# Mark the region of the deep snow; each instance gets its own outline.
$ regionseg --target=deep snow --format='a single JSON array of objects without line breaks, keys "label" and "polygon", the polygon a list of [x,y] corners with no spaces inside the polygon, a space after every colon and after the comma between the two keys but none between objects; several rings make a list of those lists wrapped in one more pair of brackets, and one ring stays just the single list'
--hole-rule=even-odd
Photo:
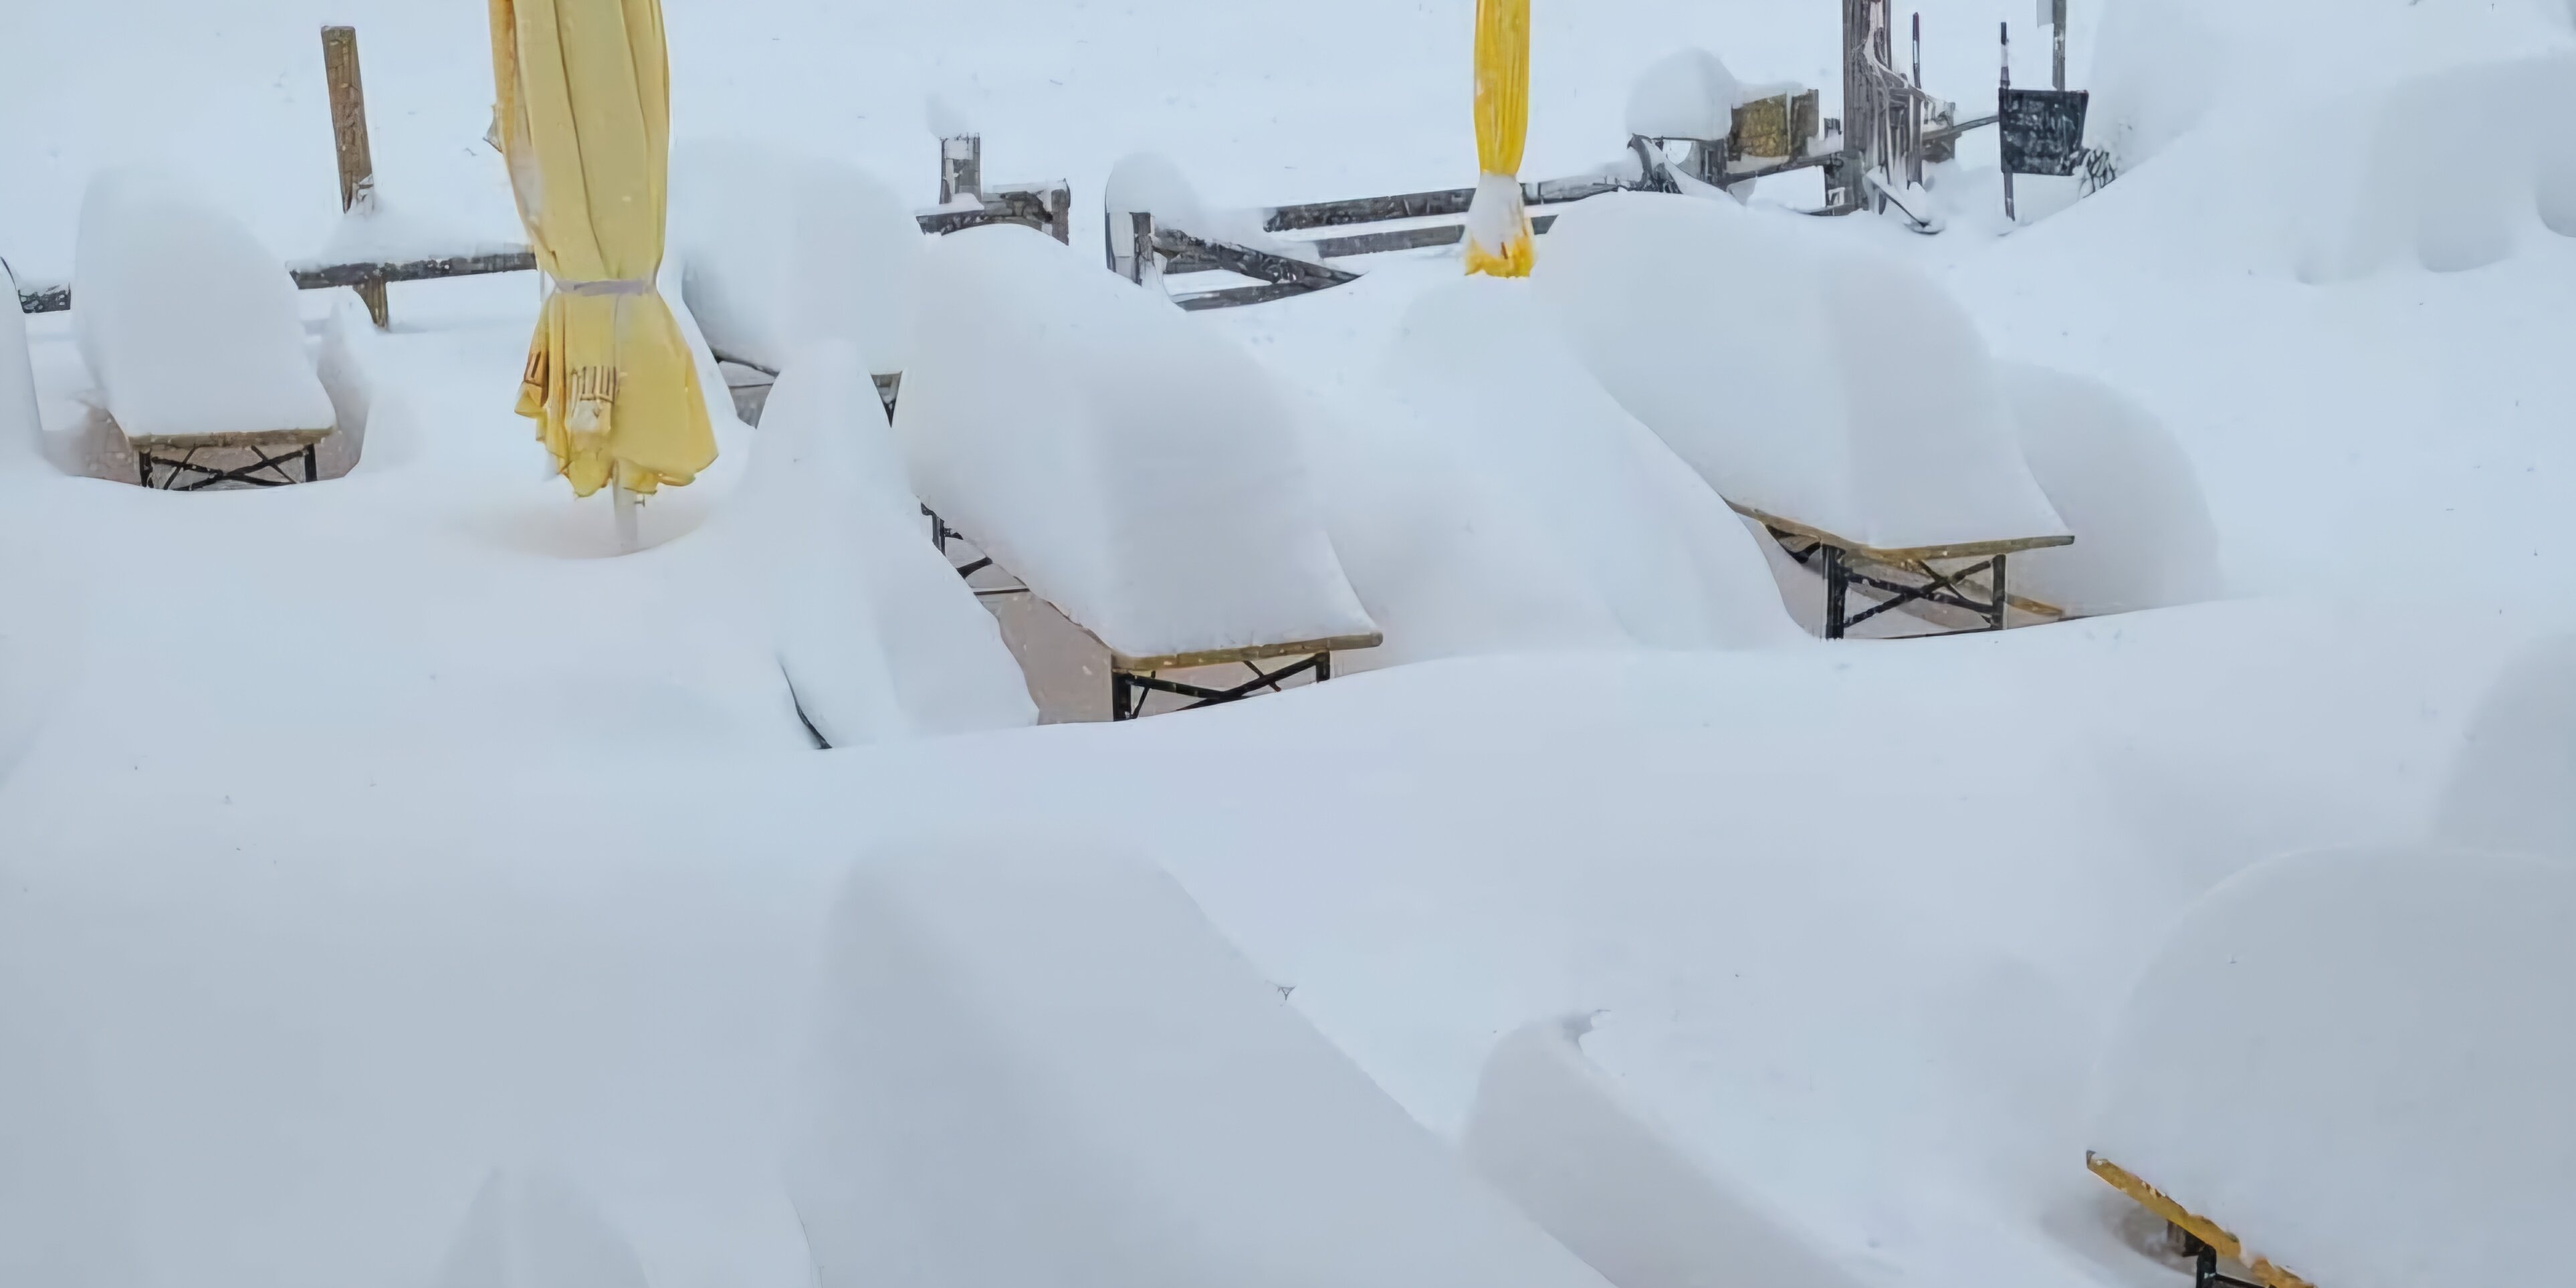
[{"label": "deep snow", "polygon": [[[433,1280],[493,1173],[561,1176],[621,1234],[657,1288],[812,1283],[776,1163],[829,905],[861,853],[987,823],[1132,848],[1163,865],[1289,1003],[1425,1126],[1458,1129],[1497,1041],[1537,1019],[1602,1011],[1584,1054],[1670,1155],[1757,1189],[1784,1238],[1861,1283],[2171,1284],[2148,1224],[2081,1169],[2086,1078],[2132,982],[2194,901],[2237,870],[2289,851],[2442,835],[2543,850],[2570,837],[2550,754],[2568,746],[2564,652],[2521,653],[2532,629],[2576,625],[2562,363],[2576,250],[2560,233],[2560,160],[2517,119],[2452,134],[2418,119],[2428,100],[2474,116],[2549,109],[2576,40],[2557,0],[2078,1],[2073,66],[2125,175],[2090,199],[2032,180],[2008,232],[1984,137],[1939,179],[1948,234],[1796,220],[1795,231],[1929,272],[1996,356],[2101,381],[2167,431],[2206,502],[2224,602],[1949,642],[1660,653],[1631,649],[1609,611],[1437,651],[1531,650],[1390,669],[1207,716],[810,750],[781,662],[774,601],[724,520],[757,436],[724,414],[718,467],[646,509],[647,553],[617,560],[605,507],[572,505],[508,404],[537,290],[526,277],[397,287],[389,335],[308,294],[336,412],[365,407],[365,458],[345,480],[257,495],[170,497],[19,465],[0,494],[0,1279],[275,1288]],[[989,175],[1070,177],[1086,266],[1111,163],[1159,150],[1213,209],[1466,183],[1466,0],[1407,6],[1316,0],[1293,19],[1250,5],[669,3],[679,134],[741,136],[857,164],[908,204],[932,200],[929,92],[986,132]],[[517,232],[490,152],[483,15],[389,0],[208,5],[102,0],[13,12],[10,43],[40,51],[0,80],[0,134],[0,248],[24,280],[69,278],[82,187],[112,161],[168,162],[285,261],[352,244],[490,245]],[[1686,44],[1718,50],[1738,75],[1835,87],[1833,5],[1605,0],[1538,7],[1530,177],[1583,170],[1614,155],[1634,73]],[[1414,304],[1456,276],[1441,254],[1383,257],[1359,286],[1189,323],[1252,351],[1292,412],[1374,399]],[[361,27],[385,224],[339,218],[313,26],[327,18]],[[1927,79],[1970,108],[1988,91],[1996,20],[2015,24],[2016,84],[2046,79],[2026,0],[1967,0],[1928,12]],[[1533,451],[1508,486],[1461,480],[1430,513],[1481,514],[1468,553],[1543,545],[1546,471]],[[92,382],[60,317],[30,319],[32,369],[47,426],[73,436]],[[1319,507],[1342,543],[1334,464],[1318,452]],[[2325,139],[2317,165],[2283,165],[2283,139]],[[1806,198],[1768,183],[1748,217]]]}]

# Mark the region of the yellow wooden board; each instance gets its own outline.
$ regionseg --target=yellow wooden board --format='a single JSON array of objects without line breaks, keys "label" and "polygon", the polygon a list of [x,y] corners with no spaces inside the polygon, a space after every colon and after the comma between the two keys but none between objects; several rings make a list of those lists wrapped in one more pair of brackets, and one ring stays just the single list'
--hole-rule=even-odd
[{"label": "yellow wooden board", "polygon": [[2119,1191],[2172,1224],[2186,1230],[2223,1257],[2246,1265],[2256,1280],[2270,1288],[2315,1288],[2309,1282],[2260,1257],[2248,1262],[2240,1239],[2208,1219],[2190,1212],[2161,1191],[2111,1161],[2088,1151],[2087,1168]]}]

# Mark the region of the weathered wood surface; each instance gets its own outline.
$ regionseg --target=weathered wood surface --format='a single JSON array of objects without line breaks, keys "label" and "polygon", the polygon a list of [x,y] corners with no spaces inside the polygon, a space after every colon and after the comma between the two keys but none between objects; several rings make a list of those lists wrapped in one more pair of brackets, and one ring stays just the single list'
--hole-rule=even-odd
[{"label": "weathered wood surface", "polygon": [[292,429],[261,431],[235,431],[201,434],[128,435],[127,441],[136,451],[157,454],[200,450],[300,448],[318,443],[335,431],[329,427],[314,429]]},{"label": "weathered wood surface", "polygon": [[1170,261],[1164,270],[1168,273],[1224,271],[1276,284],[1295,284],[1310,290],[1331,288],[1358,280],[1359,274],[1234,243],[1206,239],[1179,229],[1157,228],[1153,234],[1153,247]]},{"label": "weathered wood surface", "polygon": [[[373,205],[374,175],[355,28],[344,26],[324,26],[321,30],[329,102],[333,124],[341,200],[344,213]],[[372,278],[353,283],[377,327],[386,327],[390,321],[385,279]]]},{"label": "weathered wood surface", "polygon": [[1881,563],[1898,564],[1928,560],[1976,559],[2040,549],[2074,545],[2075,537],[2066,534],[1894,548],[1873,547],[1820,528],[1783,518],[1729,500],[1728,505],[1739,514],[1774,529],[1833,546],[1858,557]]},{"label": "weathered wood surface", "polygon": [[[1456,245],[1464,239],[1464,224],[1442,224],[1413,228],[1318,239],[1312,243],[1318,255],[1327,259]],[[1558,216],[1543,213],[1532,217],[1533,233],[1544,234],[1551,230]]]},{"label": "weathered wood surface", "polygon": [[[294,266],[289,270],[298,287],[309,290],[531,271],[538,268],[532,250],[516,246],[478,253],[398,261]],[[1039,189],[1003,191],[989,196],[984,211],[933,211],[916,216],[925,233],[940,234],[992,222],[1019,222],[1063,238],[1070,235],[1070,194],[1062,184]],[[62,312],[72,308],[71,285],[39,282],[19,289],[19,305],[24,313]]]},{"label": "weathered wood surface", "polygon": [[1173,296],[1174,302],[1186,311],[1204,311],[1245,306],[1276,301],[1314,293],[1317,288],[1300,283],[1264,283],[1256,285],[1227,288]]},{"label": "weathered wood surface", "polygon": [[2210,1220],[2192,1212],[2154,1186],[2110,1160],[2088,1151],[2087,1168],[2115,1189],[2174,1226],[2181,1227],[2226,1259],[2245,1264],[2258,1281],[2270,1288],[2312,1288],[2308,1281],[2258,1256],[2248,1263],[2244,1246],[2234,1234]]},{"label": "weathered wood surface", "polygon": [[[1455,189],[1276,207],[1265,213],[1264,229],[1271,232],[1308,230],[1403,220],[1466,215],[1474,195],[1474,188]],[[1523,196],[1526,205],[1560,204],[1624,189],[1631,183],[1611,175],[1600,174],[1523,183]]]},{"label": "weathered wood surface", "polygon": [[1142,657],[1126,654],[1103,642],[1115,669],[1135,673],[1147,673],[1236,664],[1281,657],[1292,657],[1375,648],[1383,644],[1383,634],[1373,632],[1369,634],[1233,648],[1195,651]]}]

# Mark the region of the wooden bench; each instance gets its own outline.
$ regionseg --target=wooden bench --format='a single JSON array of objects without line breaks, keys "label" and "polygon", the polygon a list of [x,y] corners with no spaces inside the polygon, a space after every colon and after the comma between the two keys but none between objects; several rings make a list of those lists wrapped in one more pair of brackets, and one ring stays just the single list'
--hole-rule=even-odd
[{"label": "wooden bench", "polygon": [[[2262,1258],[2247,1260],[2242,1242],[2228,1230],[2188,1210],[2160,1190],[2110,1160],[2088,1151],[2087,1168],[2114,1188],[2168,1223],[2169,1236],[2177,1252],[2194,1259],[2196,1288],[2315,1288],[2308,1281]],[[2251,1280],[2222,1273],[2218,1265],[2222,1258],[2246,1267]]]},{"label": "wooden bench", "polygon": [[[139,485],[148,488],[185,491],[208,490],[224,484],[252,487],[271,487],[318,480],[317,445],[335,430],[324,427],[267,431],[127,436],[137,459]],[[198,453],[211,451],[248,452],[254,458],[250,464],[227,468],[197,462]],[[301,460],[301,479],[286,468]],[[156,465],[166,472],[157,484],[154,473]]]},{"label": "wooden bench", "polygon": [[[1169,711],[1195,710],[1281,690],[1283,682],[1309,673],[1318,684],[1331,678],[1332,653],[1379,647],[1384,641],[1381,633],[1159,655],[1136,655],[1122,652],[1065,613],[1066,619],[1109,658],[1112,721],[1129,721],[1145,716],[1150,696],[1159,693],[1183,700]],[[961,563],[950,543],[972,541],[925,505],[921,510],[930,522],[933,542],[979,598],[1034,594],[1027,585],[1000,569],[992,558],[975,547]],[[1250,673],[1250,678],[1224,689],[1172,678],[1167,673],[1239,666]],[[974,585],[974,578],[991,570],[1006,578],[1000,584]],[[1284,658],[1288,662],[1276,669],[1264,669],[1262,663]]]},{"label": "wooden bench", "polygon": [[[1130,655],[1103,643],[1110,656],[1112,721],[1127,721],[1143,717],[1149,696],[1158,693],[1181,698],[1185,704],[1172,709],[1183,712],[1241,700],[1264,691],[1281,692],[1281,682],[1310,672],[1317,684],[1330,679],[1332,653],[1379,647],[1384,641],[1382,633],[1144,657]],[[1250,671],[1252,678],[1230,688],[1219,689],[1168,678],[1162,673],[1237,666]],[[1275,659],[1292,659],[1279,669],[1265,671],[1260,664]]]},{"label": "wooden bench", "polygon": [[[1898,548],[1876,547],[1729,501],[1736,512],[1763,525],[1793,560],[1806,567],[1820,563],[1825,583],[1825,639],[1844,639],[1852,627],[1912,603],[1965,611],[1981,621],[1980,630],[2005,630],[2013,609],[2043,621],[2063,620],[2067,613],[2057,607],[2008,593],[2009,556],[2022,552],[2073,545],[2075,537],[2062,535]],[[1855,586],[1887,596],[1856,615],[1850,612],[1849,597]],[[1986,578],[1982,590],[1971,578]]]}]

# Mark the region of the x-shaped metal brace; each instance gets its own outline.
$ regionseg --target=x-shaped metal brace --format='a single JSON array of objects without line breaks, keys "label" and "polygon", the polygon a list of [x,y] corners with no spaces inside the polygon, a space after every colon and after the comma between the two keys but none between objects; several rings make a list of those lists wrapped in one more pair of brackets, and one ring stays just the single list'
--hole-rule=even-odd
[{"label": "x-shaped metal brace", "polygon": [[1330,679],[1330,652],[1306,656],[1278,670],[1266,672],[1250,660],[1241,663],[1255,678],[1230,689],[1217,689],[1165,679],[1153,673],[1112,670],[1113,721],[1128,721],[1140,718],[1148,694],[1158,692],[1195,700],[1176,711],[1187,711],[1242,700],[1264,690],[1280,692],[1283,681],[1312,671],[1318,683]]},{"label": "x-shaped metal brace", "polygon": [[[248,448],[256,458],[253,463],[229,470],[196,463],[195,458],[200,449],[190,449],[182,456],[174,458],[139,450],[137,456],[140,485],[148,489],[156,487],[152,471],[157,464],[167,471],[166,480],[158,485],[158,490],[196,491],[209,489],[228,482],[254,487],[272,487],[319,480],[316,446],[309,444],[275,457],[262,448]],[[286,466],[301,459],[304,476],[299,480],[287,472]],[[205,476],[187,484],[181,481],[189,472]],[[258,477],[261,471],[275,472],[276,478]]]}]

